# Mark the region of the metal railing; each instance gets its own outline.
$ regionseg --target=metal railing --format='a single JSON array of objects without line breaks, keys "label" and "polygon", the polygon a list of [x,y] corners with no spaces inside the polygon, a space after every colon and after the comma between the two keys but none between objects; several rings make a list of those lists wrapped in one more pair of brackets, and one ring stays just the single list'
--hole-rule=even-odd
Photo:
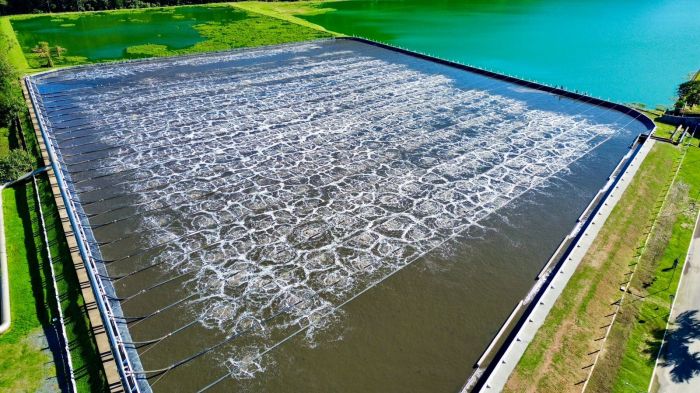
[{"label": "metal railing", "polygon": [[35,174],[33,174],[32,179],[39,215],[39,221],[41,228],[42,238],[46,248],[47,260],[50,269],[54,295],[58,314],[58,324],[60,328],[60,338],[62,341],[62,352],[61,357],[64,363],[63,366],[68,386],[70,392],[77,393],[74,370],[70,352],[61,302],[57,283],[55,270],[53,264],[53,260],[50,248],[50,244],[46,228],[41,198]]},{"label": "metal railing", "polygon": [[31,100],[33,110],[36,117],[40,133],[44,142],[57,183],[71,227],[73,231],[79,251],[83,260],[91,287],[95,296],[96,302],[115,361],[125,391],[133,393],[141,393],[140,387],[123,340],[119,331],[119,327],[110,303],[108,295],[97,268],[96,261],[86,241],[87,236],[82,224],[75,214],[76,208],[68,190],[68,186],[62,174],[60,166],[50,138],[47,135],[43,117],[39,115],[35,93],[30,77],[26,77],[24,81]]}]

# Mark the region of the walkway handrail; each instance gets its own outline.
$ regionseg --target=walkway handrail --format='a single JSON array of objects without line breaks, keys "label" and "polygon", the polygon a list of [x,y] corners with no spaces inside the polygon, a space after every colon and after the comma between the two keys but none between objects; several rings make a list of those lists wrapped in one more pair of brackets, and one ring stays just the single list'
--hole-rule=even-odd
[{"label": "walkway handrail", "polygon": [[86,235],[82,224],[76,216],[73,201],[69,196],[67,189],[67,184],[61,172],[52,142],[46,133],[43,117],[39,115],[34,88],[28,76],[24,80],[36,118],[40,133],[46,148],[46,152],[50,160],[50,164],[53,169],[59,191],[64,202],[65,210],[75,237],[79,252],[84,262],[85,269],[89,280],[110,346],[124,389],[128,392],[137,393],[141,391],[137,380],[126,348],[119,332],[119,328],[102,281],[99,275],[95,260],[86,244]]},{"label": "walkway handrail", "polygon": [[56,276],[54,267],[54,263],[51,252],[49,239],[47,233],[40,193],[35,174],[31,175],[36,198],[36,201],[39,213],[39,221],[41,228],[42,238],[46,248],[47,260],[50,269],[54,295],[59,321],[61,338],[63,341],[62,349],[63,353],[62,356],[66,362],[64,371],[68,375],[65,375],[71,393],[76,393],[75,375],[69,347],[69,342],[66,333],[66,328]]}]

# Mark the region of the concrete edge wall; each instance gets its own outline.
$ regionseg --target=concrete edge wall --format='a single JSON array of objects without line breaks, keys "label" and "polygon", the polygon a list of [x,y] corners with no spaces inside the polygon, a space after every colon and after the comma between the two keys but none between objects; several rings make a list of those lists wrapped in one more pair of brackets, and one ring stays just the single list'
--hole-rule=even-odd
[{"label": "concrete edge wall", "polygon": [[[74,201],[71,205],[75,221],[80,228],[78,239],[89,254],[88,261],[94,262],[90,266],[93,271],[93,289],[96,295],[102,294],[103,310],[109,308],[109,313],[101,312],[106,320],[111,322],[113,339],[113,350],[121,351],[123,362],[129,365],[132,372],[123,371],[122,374],[134,375],[136,380],[130,380],[131,384],[137,384],[142,393],[152,392],[148,379],[144,377],[144,371],[137,348],[129,343],[133,342],[126,320],[123,319],[124,315],[117,294],[112,282],[101,277],[107,277],[108,273],[104,264],[96,261],[103,260],[100,250],[81,204],[80,199],[73,186],[70,172],[65,169],[62,164],[64,160],[60,149],[55,149],[49,132],[45,129],[50,150],[49,156],[53,158],[60,176],[65,194]],[[36,109],[39,113],[39,120],[48,121],[41,107],[42,99],[34,82],[35,75],[30,75],[25,78],[31,92],[36,94],[33,98],[37,105]],[[129,390],[126,385],[124,389]]]},{"label": "concrete edge wall", "polygon": [[665,114],[660,117],[660,121],[674,125],[680,125],[694,127],[700,127],[700,116],[680,116]]}]

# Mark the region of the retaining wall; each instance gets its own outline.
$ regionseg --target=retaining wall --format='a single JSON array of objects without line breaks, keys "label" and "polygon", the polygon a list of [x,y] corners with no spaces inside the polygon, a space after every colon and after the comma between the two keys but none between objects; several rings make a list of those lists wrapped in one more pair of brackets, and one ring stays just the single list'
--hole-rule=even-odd
[{"label": "retaining wall", "polygon": [[678,116],[674,115],[664,114],[659,120],[662,122],[674,125],[680,125],[687,126],[696,127],[700,126],[700,116]]}]

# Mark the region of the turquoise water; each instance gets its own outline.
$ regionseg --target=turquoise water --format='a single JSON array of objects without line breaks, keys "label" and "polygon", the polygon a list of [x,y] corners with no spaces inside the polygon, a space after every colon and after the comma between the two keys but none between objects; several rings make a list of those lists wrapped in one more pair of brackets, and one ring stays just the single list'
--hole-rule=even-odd
[{"label": "turquoise water", "polygon": [[325,4],[338,11],[304,18],[331,30],[387,42],[441,57],[572,89],[623,102],[641,102],[651,105],[673,103],[674,88],[700,67],[700,0],[529,0],[514,1],[472,0],[444,1],[438,0],[377,1],[359,0]]}]

